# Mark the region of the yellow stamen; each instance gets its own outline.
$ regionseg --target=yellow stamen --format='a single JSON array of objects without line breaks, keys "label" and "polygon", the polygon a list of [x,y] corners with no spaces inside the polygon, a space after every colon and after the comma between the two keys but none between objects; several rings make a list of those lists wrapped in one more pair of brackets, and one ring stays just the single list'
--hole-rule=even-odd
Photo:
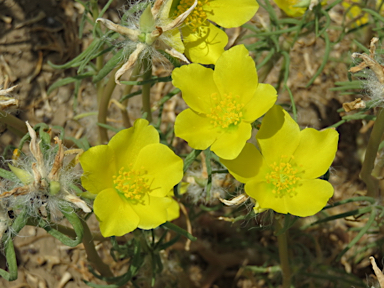
[{"label": "yellow stamen", "polygon": [[118,175],[113,176],[113,182],[116,190],[128,200],[136,202],[142,202],[142,201],[147,192],[148,193],[150,189],[150,185],[148,183],[148,179],[144,176],[148,173],[144,169],[136,170],[131,169],[127,170],[123,167],[119,170]]},{"label": "yellow stamen", "polygon": [[277,197],[281,198],[284,196],[294,197],[297,193],[295,190],[299,185],[299,181],[301,180],[301,176],[302,172],[298,170],[297,166],[293,159],[293,156],[287,157],[289,156],[282,155],[279,162],[275,162],[269,165],[270,171],[265,177],[267,183],[270,184],[272,193]]},{"label": "yellow stamen", "polygon": [[[204,11],[203,6],[205,5],[209,5],[209,0],[199,0],[197,5],[195,8],[189,15],[185,20],[185,24],[194,32],[196,32],[198,28],[199,27],[205,25],[206,25],[205,22],[207,18],[207,11]],[[179,4],[175,13],[176,17],[183,13],[187,10],[193,5],[194,1],[195,0],[181,0]]]},{"label": "yellow stamen", "polygon": [[241,122],[243,115],[242,110],[245,104],[238,103],[240,96],[232,96],[232,94],[225,94],[219,98],[216,92],[210,96],[213,102],[213,108],[211,108],[211,113],[207,115],[211,120],[211,124],[215,127],[227,128],[232,125],[236,126]]}]

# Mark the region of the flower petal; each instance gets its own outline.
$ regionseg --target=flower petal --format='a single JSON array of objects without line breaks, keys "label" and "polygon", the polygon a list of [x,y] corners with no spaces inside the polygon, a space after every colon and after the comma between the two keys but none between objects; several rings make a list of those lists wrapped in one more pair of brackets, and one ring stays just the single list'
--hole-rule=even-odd
[{"label": "flower petal", "polygon": [[318,179],[312,180],[304,180],[300,181],[301,186],[297,188],[297,195],[292,197],[285,197],[286,206],[290,214],[302,217],[310,216],[315,214],[321,210],[322,208],[326,206],[328,200],[332,197],[334,190],[333,186],[327,181]]},{"label": "flower petal", "polygon": [[207,25],[202,26],[198,27],[198,30],[195,34],[187,25],[181,29],[183,37],[185,48],[185,53],[188,58],[193,62],[204,64],[214,64],[224,51],[224,48],[228,42],[228,37],[226,33],[211,23],[207,21]]},{"label": "flower petal", "polygon": [[285,200],[286,197],[281,198],[274,195],[271,190],[269,186],[265,181],[261,182],[256,180],[252,180],[245,184],[245,192],[251,197],[255,199],[258,203],[261,209],[272,209],[279,213],[286,214],[289,212]]},{"label": "flower petal", "polygon": [[[173,0],[166,0],[164,1],[156,1],[155,4],[161,4],[159,5],[154,5],[152,8],[152,12],[156,19],[157,16],[158,17],[161,23],[167,22],[171,22],[170,15],[173,2]],[[155,13],[158,12],[159,14]]]},{"label": "flower petal", "polygon": [[298,125],[282,107],[275,105],[268,111],[263,119],[260,129],[256,136],[262,154],[268,163],[278,161],[282,155],[291,156],[296,149],[300,140],[300,130]]},{"label": "flower petal", "polygon": [[170,47],[174,48],[177,51],[181,53],[183,53],[185,48],[184,49],[184,45],[181,39],[181,35],[178,29],[174,29],[163,32],[163,33],[160,37],[160,38],[164,43]]},{"label": "flower petal", "polygon": [[146,146],[140,150],[136,161],[132,169],[135,170],[145,170],[148,178],[151,185],[150,189],[153,191],[149,192],[151,196],[162,197],[166,196],[173,187],[180,182],[183,176],[183,160],[179,157],[167,146],[159,143],[151,144]]},{"label": "flower petal", "polygon": [[264,114],[273,106],[276,101],[277,97],[277,92],[274,87],[269,84],[265,84],[259,83],[259,84],[255,93],[255,97],[254,97],[247,103],[243,109],[243,120],[247,122],[253,122]]},{"label": "flower petal", "polygon": [[148,200],[144,204],[140,204],[132,205],[133,210],[136,212],[139,217],[139,221],[138,228],[143,229],[153,229],[166,222],[168,217],[167,212],[168,207],[172,204],[172,200],[168,197],[157,197],[149,196]]},{"label": "flower petal", "polygon": [[256,176],[263,165],[263,158],[259,151],[254,145],[250,143],[246,143],[243,149],[237,158],[230,160],[220,159],[220,162],[227,167],[231,175],[235,176],[235,179],[243,183],[246,183]]},{"label": "flower petal", "polygon": [[244,147],[246,142],[251,137],[252,127],[250,123],[241,122],[235,127],[227,129],[221,134],[220,134],[218,139],[212,144],[211,149],[215,154],[221,158],[226,159],[232,159],[236,158]]},{"label": "flower petal", "polygon": [[111,188],[104,190],[98,194],[95,200],[94,205],[94,210],[97,217],[100,222],[100,228],[101,232],[104,237],[117,236],[121,236],[134,230],[138,227],[139,221],[139,217],[135,211],[131,207],[130,203],[119,196],[115,189]]},{"label": "flower petal", "polygon": [[237,45],[223,53],[216,63],[215,70],[213,74],[213,78],[221,94],[221,95],[233,93],[232,95],[240,97],[239,103],[240,102],[245,104],[253,98],[258,86],[258,78],[254,60],[249,56],[249,52],[244,45]]},{"label": "flower petal", "polygon": [[189,146],[195,149],[204,150],[208,148],[215,141],[219,135],[218,130],[214,128],[210,122],[211,120],[203,115],[199,115],[199,114],[190,109],[186,109],[179,114],[176,118],[175,125],[174,127],[176,136],[183,139],[188,142]]},{"label": "flower petal", "polygon": [[149,144],[155,143],[159,143],[159,135],[155,128],[149,124],[147,120],[143,119],[137,119],[134,124],[131,128],[122,130],[115,135],[110,141],[108,145],[110,147],[115,151],[115,158],[119,169],[123,167],[127,168],[128,165],[135,162],[140,150],[145,146]]},{"label": "flower petal", "polygon": [[300,143],[294,153],[296,163],[305,171],[303,177],[307,179],[311,179],[316,178],[326,173],[335,158],[339,136],[337,131],[332,129],[328,129],[320,131],[311,128],[307,128],[301,131]]},{"label": "flower petal", "polygon": [[171,221],[176,219],[179,218],[180,214],[180,208],[179,203],[175,200],[173,198],[169,197],[171,199],[171,203],[169,207],[167,209],[167,221]]},{"label": "flower petal", "polygon": [[82,168],[84,172],[81,178],[82,186],[87,190],[92,193],[96,194],[100,192],[105,189],[113,187],[113,175],[115,175],[118,169],[116,165],[114,152],[109,146],[105,145],[99,145],[93,147],[89,149],[80,156],[80,161]]},{"label": "flower petal", "polygon": [[192,63],[192,64],[183,66],[179,68],[175,68],[172,73],[172,84],[176,87],[182,90],[182,96],[185,102],[196,112],[208,114],[212,105],[211,98],[211,94],[218,94],[219,92],[213,80],[213,70],[202,66],[198,64]]},{"label": "flower petal", "polygon": [[210,1],[209,6],[213,11],[212,15],[208,14],[208,19],[211,20],[221,26],[227,28],[237,27],[242,25],[248,21],[254,16],[257,11],[259,7],[258,3],[254,0],[237,0],[235,5],[233,0],[217,0],[215,1]]},{"label": "flower petal", "polygon": [[285,0],[274,0],[274,1],[280,9],[284,11],[288,16],[293,17],[298,17],[304,15],[304,14],[307,9],[307,8],[296,7],[292,7],[297,4],[298,4],[299,1]]}]

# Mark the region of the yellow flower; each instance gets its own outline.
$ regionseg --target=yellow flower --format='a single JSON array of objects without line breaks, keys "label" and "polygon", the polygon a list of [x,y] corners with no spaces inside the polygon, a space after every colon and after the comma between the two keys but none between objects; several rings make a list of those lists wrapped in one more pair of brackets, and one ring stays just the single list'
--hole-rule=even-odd
[{"label": "yellow flower", "polygon": [[217,61],[215,71],[195,63],[177,68],[172,72],[173,85],[181,89],[183,98],[190,108],[185,110],[178,115],[175,122],[175,135],[187,141],[190,147],[203,150],[211,146],[211,150],[223,159],[233,159],[238,156],[247,141],[251,136],[251,123],[268,111],[276,101],[277,92],[270,84],[259,84],[255,64],[244,45],[238,45],[223,53]]},{"label": "yellow flower", "polygon": [[[367,13],[361,10],[365,7],[364,2],[357,0],[344,0],[341,5],[345,8],[347,15],[347,17],[352,20],[354,20],[352,24],[352,27],[356,27],[360,26],[369,22],[369,17]],[[376,1],[376,9],[379,10],[381,1]],[[378,13],[383,14],[384,4]]]},{"label": "yellow flower", "polygon": [[303,15],[307,9],[308,8],[298,7],[293,7],[296,5],[301,1],[298,0],[274,0],[274,1],[279,8],[285,12],[288,16],[293,17],[299,17]]},{"label": "yellow flower", "polygon": [[[237,27],[242,25],[251,19],[257,11],[259,6],[256,0],[199,0],[197,6],[189,16],[185,20],[185,26],[181,28],[185,47],[185,54],[191,61],[204,64],[214,64],[219,57],[223,52],[225,47],[228,42],[228,37],[225,32],[220,29],[210,22],[211,20],[220,26],[227,28]],[[172,12],[177,16],[184,12],[193,4],[194,0],[174,0]]]},{"label": "yellow flower", "polygon": [[259,209],[272,209],[279,213],[296,215],[303,217],[313,215],[320,211],[326,204],[328,200],[333,194],[334,189],[330,183],[324,180],[316,179],[326,173],[334,158],[337,150],[338,134],[335,130],[331,129],[320,131],[310,128],[300,131],[298,124],[279,106],[275,106],[265,115],[260,129],[256,136],[260,152],[253,144],[247,143],[240,155],[234,160],[221,160],[235,178],[245,184],[245,192],[257,201]]},{"label": "yellow flower", "polygon": [[[274,0],[274,1],[278,7],[282,10],[290,17],[298,17],[303,16],[307,9],[312,10],[314,6],[318,5],[320,2],[320,0]],[[322,2],[321,0],[321,5],[325,5],[327,2],[327,0],[323,0]]]},{"label": "yellow flower", "polygon": [[159,135],[154,127],[148,125],[148,120],[138,119],[132,128],[122,130],[113,137],[107,145],[99,145],[91,148],[80,156],[80,162],[83,168],[82,184],[85,189],[92,193],[97,194],[94,204],[94,211],[100,223],[100,230],[104,237],[115,236],[120,236],[130,232],[137,228],[146,229],[152,229],[166,222],[178,217],[178,203],[167,195],[173,186],[180,182],[183,176],[183,161],[165,145],[159,143]]}]

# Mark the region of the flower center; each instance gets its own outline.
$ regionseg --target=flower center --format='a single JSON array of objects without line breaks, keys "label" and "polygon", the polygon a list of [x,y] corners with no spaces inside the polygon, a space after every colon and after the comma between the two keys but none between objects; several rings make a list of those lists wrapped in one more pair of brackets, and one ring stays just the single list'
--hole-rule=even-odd
[{"label": "flower center", "polygon": [[225,94],[219,98],[215,92],[210,96],[214,104],[210,114],[206,115],[212,120],[210,122],[216,127],[227,128],[232,125],[236,125],[240,123],[243,115],[242,110],[244,104],[237,103],[240,97],[238,96],[232,96],[232,94]]},{"label": "flower center", "polygon": [[150,186],[148,183],[148,179],[144,176],[148,173],[144,169],[138,170],[133,170],[131,169],[127,171],[123,166],[119,171],[117,177],[115,174],[113,177],[113,182],[116,190],[121,194],[128,200],[131,200],[136,202],[140,202],[143,198],[150,190]]},{"label": "flower center", "polygon": [[293,197],[298,193],[294,190],[297,188],[299,180],[301,179],[300,175],[301,173],[298,168],[295,162],[293,161],[294,157],[292,156],[288,156],[282,155],[279,162],[275,162],[269,165],[270,171],[266,176],[266,182],[271,185],[272,193],[277,197],[281,197],[286,196]]},{"label": "flower center", "polygon": [[[198,27],[203,26],[207,18],[207,14],[205,10],[204,12],[203,6],[205,5],[209,5],[209,0],[199,0],[197,5],[194,9],[184,21],[187,26],[194,32],[196,32]],[[195,0],[181,0],[178,5],[175,13],[176,17],[183,13],[187,10],[193,5],[194,1]]]}]

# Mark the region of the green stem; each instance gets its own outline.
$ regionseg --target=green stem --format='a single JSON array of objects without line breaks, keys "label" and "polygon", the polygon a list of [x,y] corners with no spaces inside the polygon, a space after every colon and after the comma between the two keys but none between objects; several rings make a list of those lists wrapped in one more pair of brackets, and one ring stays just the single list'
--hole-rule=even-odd
[{"label": "green stem", "polygon": [[[131,122],[130,121],[127,108],[129,99],[130,98],[126,98],[121,104],[127,109],[125,109],[121,111],[123,120],[123,123],[124,127],[128,128],[132,126]],[[131,78],[130,76],[130,81],[136,81],[140,72],[141,68],[141,66],[139,62],[136,62],[136,63],[132,71]],[[124,89],[124,95],[126,95],[130,94],[134,85],[126,85]]]},{"label": "green stem", "polygon": [[[67,226],[62,225],[55,223],[51,223],[48,225],[54,226],[56,230],[63,234],[64,234],[72,238],[76,238],[76,234],[75,230]],[[105,241],[106,239],[99,233],[92,233],[92,239],[95,241]],[[28,219],[27,225],[36,227],[37,225],[38,227],[38,221],[33,219]]]},{"label": "green stem", "polygon": [[94,268],[104,277],[114,277],[114,276],[108,265],[104,263],[97,252],[95,247],[94,244],[94,239],[86,222],[82,220],[81,221],[83,226],[84,232],[82,242],[85,248],[85,250],[87,254],[88,261],[93,264]]},{"label": "green stem", "polygon": [[[288,231],[283,232],[285,233],[281,233],[277,235],[278,244],[278,248],[280,261],[281,271],[282,269],[283,283],[282,288],[289,288],[291,284],[291,272],[289,264],[288,247],[287,240],[288,236],[287,233]],[[279,232],[282,228],[280,224],[278,219],[275,219],[275,233]]]},{"label": "green stem", "polygon": [[[96,22],[97,18],[99,14],[98,0],[91,0],[91,7],[94,25],[100,26],[100,24]],[[103,94],[103,81],[98,81],[96,85],[97,91],[97,103],[99,104],[102,98]],[[104,53],[96,58],[96,72],[100,71],[103,67],[104,63]],[[104,45],[103,45],[99,48],[98,52],[100,52],[104,49]]]},{"label": "green stem", "polygon": [[367,187],[367,196],[374,197],[378,197],[378,180],[372,176],[372,171],[374,167],[375,161],[380,143],[384,132],[384,112],[383,108],[378,108],[377,117],[375,122],[368,142],[364,160],[360,174],[360,178],[364,181]]},{"label": "green stem", "polygon": [[3,123],[7,124],[9,127],[13,128],[13,132],[19,136],[24,136],[28,131],[25,122],[9,113],[1,112],[0,115],[0,122]]},{"label": "green stem", "polygon": [[[147,83],[142,86],[142,98],[143,112],[147,114],[146,119],[150,122],[152,122],[152,116],[150,100],[150,93],[151,83]],[[150,80],[152,76],[152,64],[150,59],[145,59],[143,65],[144,73],[143,77],[143,81]]]},{"label": "green stem", "polygon": [[[113,92],[116,86],[114,76],[116,72],[120,67],[121,66],[114,68],[109,79],[108,80],[107,84],[103,90],[100,100],[99,104],[98,119],[98,123],[105,124],[107,123],[106,119],[107,119],[108,108],[110,99]],[[109,140],[107,130],[106,128],[100,126],[98,127],[99,131],[99,143],[102,144],[106,144]]]},{"label": "green stem", "polygon": [[263,83],[274,67],[272,59],[268,62],[268,63],[261,68],[259,72],[258,70],[258,81],[259,83]]}]

